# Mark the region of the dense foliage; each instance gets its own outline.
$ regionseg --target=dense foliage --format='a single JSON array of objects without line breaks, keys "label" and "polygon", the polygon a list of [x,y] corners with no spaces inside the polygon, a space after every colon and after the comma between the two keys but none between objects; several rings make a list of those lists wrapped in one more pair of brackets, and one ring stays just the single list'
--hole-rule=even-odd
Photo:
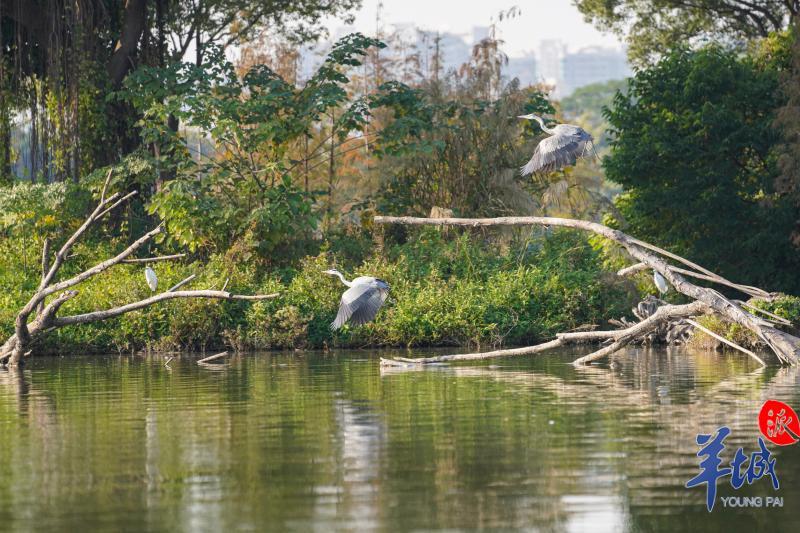
[{"label": "dense foliage", "polygon": [[[226,346],[244,349],[443,345],[493,346],[533,342],[551,337],[554,333],[625,314],[636,295],[630,286],[603,274],[602,257],[580,236],[566,231],[511,245],[475,243],[473,234],[444,235],[439,230],[423,230],[405,245],[388,245],[373,251],[373,235],[360,232],[330,238],[321,254],[308,257],[290,270],[262,272],[251,263],[241,263],[217,254],[204,263],[161,263],[153,265],[164,287],[175,283],[192,273],[199,274],[192,287],[220,287],[227,279],[229,289],[239,292],[281,292],[279,299],[256,303],[204,301],[176,301],[128,314],[114,320],[61,329],[48,336],[37,352],[59,352],[154,349],[209,349]],[[329,325],[335,315],[343,285],[320,271],[335,266],[352,277],[369,273],[391,281],[391,301],[373,324],[332,333]],[[149,294],[141,266],[122,265],[86,283],[79,296],[65,306],[65,313],[85,312],[143,298]],[[6,335],[13,330],[13,315],[39,281],[36,264],[25,267],[24,250],[0,242],[0,252],[8,259],[0,271],[0,331]],[[114,242],[77,248],[73,268],[87,267],[106,257],[115,246]]]},{"label": "dense foliage", "polygon": [[[783,28],[792,8],[775,1],[733,13],[728,0],[696,2],[690,7],[669,0],[576,2],[591,21],[616,31],[630,26],[633,57],[641,67],[634,78],[585,87],[559,102],[549,100],[545,87],[524,86],[503,76],[506,63],[495,22],[461,68],[444,71],[439,36],[428,35],[415,44],[378,26],[377,39],[354,33],[335,42],[314,68],[300,67],[300,47],[321,33],[321,16],[345,16],[358,0],[283,2],[216,0],[197,5],[172,1],[76,2],[77,12],[60,0],[36,0],[46,14],[64,14],[38,25],[18,9],[1,9],[4,63],[0,67],[0,142],[12,135],[12,116],[22,118],[21,143],[0,143],[0,328],[7,334],[17,309],[38,284],[42,246],[47,238],[57,246],[82,222],[110,169],[112,191],[139,191],[137,198],[87,234],[62,276],[105,259],[160,222],[167,230],[140,255],[188,252],[187,260],[155,265],[163,286],[195,273],[197,288],[223,285],[246,293],[280,291],[281,298],[253,305],[227,302],[170,302],[107,323],[55,331],[44,341],[52,351],[230,346],[246,348],[445,344],[492,345],[534,342],[558,331],[626,314],[635,295],[654,291],[649,279],[630,286],[606,275],[617,259],[606,242],[558,233],[423,231],[372,226],[372,215],[446,213],[467,216],[546,214],[598,220],[605,214],[632,234],[664,246],[736,280],[775,290],[799,291],[800,198],[796,165],[797,45]],[[536,124],[515,117],[532,112],[579,124],[594,134],[600,157],[544,176],[521,178],[518,171],[544,136]],[[392,285],[392,302],[371,325],[334,334],[328,330],[343,286],[319,272],[336,264],[347,273],[381,275]],[[140,267],[122,266],[97,278],[64,308],[65,312],[109,307],[147,295]],[[26,55],[17,43],[24,33],[41,51]],[[723,46],[702,46],[697,37],[725,36]],[[54,46],[43,46],[45,35],[72,36]],[[518,15],[512,8],[497,20]],[[67,71],[59,56],[75,64]],[[682,46],[675,35],[693,39]],[[231,61],[230,45],[241,52]]]},{"label": "dense foliage", "polygon": [[712,45],[697,51],[677,50],[649,69],[641,71],[630,81],[628,94],[618,94],[607,116],[612,128],[612,155],[604,161],[608,178],[622,185],[624,192],[616,202],[631,233],[696,261],[731,278],[771,289],[798,292],[800,285],[796,272],[800,266],[800,250],[791,242],[796,216],[794,202],[774,186],[777,172],[773,150],[781,137],[772,125],[777,107],[783,102],[778,83],[782,55],[743,56]]},{"label": "dense foliage", "polygon": [[[370,114],[370,101],[349,98],[345,85],[350,81],[343,71],[347,67],[358,67],[369,46],[384,46],[378,41],[354,33],[337,42],[317,72],[300,88],[290,84],[265,65],[255,65],[240,76],[220,50],[202,68],[190,63],[175,63],[165,68],[142,68],[130,76],[119,98],[133,103],[143,117],[139,122],[144,143],[153,150],[140,152],[131,157],[152,159],[150,181],[158,189],[147,209],[165,221],[172,242],[191,250],[220,251],[236,247],[246,260],[251,256],[293,258],[293,246],[308,238],[318,222],[318,213],[312,212],[313,195],[298,186],[292,176],[300,173],[293,149],[300,140],[311,136],[313,130],[331,110],[342,108],[329,137],[342,141],[364,127]],[[210,154],[195,154],[188,149],[183,136],[168,126],[175,116],[197,135],[211,142],[214,148]]]},{"label": "dense foliage", "polygon": [[[15,174],[34,180],[78,180],[99,166],[116,162],[117,158],[141,147],[141,139],[133,125],[138,117],[130,106],[109,98],[139,66],[159,67],[187,60],[200,67],[219,49],[242,44],[268,29],[295,42],[315,38],[324,33],[322,17],[349,17],[348,12],[360,4],[360,0],[207,0],[200,2],[170,0],[0,0],[0,183],[9,183]],[[12,141],[12,121],[23,113],[27,131]],[[23,151],[29,162],[14,169],[15,150]],[[170,126],[176,130],[179,124],[174,119]]]},{"label": "dense foliage", "polygon": [[605,30],[611,30],[625,38],[629,47],[629,55],[634,62],[643,63],[651,62],[678,46],[714,41],[732,45],[756,38],[763,38],[785,29],[789,20],[800,13],[800,7],[797,2],[784,0],[762,0],[752,1],[730,0],[695,0],[690,2],[685,0],[573,0],[586,19]]}]

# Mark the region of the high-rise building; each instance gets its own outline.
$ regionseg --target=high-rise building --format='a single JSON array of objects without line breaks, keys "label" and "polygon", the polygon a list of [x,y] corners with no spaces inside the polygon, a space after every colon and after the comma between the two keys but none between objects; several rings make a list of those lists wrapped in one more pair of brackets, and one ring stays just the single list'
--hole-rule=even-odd
[{"label": "high-rise building", "polygon": [[588,47],[574,53],[566,54],[563,59],[563,88],[560,92],[560,96],[566,96],[572,93],[575,89],[591,84],[628,77],[631,71],[627,63],[625,52],[614,48]]},{"label": "high-rise building", "polygon": [[562,60],[565,54],[566,50],[564,43],[557,39],[547,39],[541,41],[539,46],[538,61],[538,72],[543,81],[548,84],[555,85],[557,92],[562,84],[563,77],[562,68]]},{"label": "high-rise building", "polygon": [[504,76],[510,81],[515,78],[519,79],[521,86],[526,86],[535,84],[540,81],[539,75],[537,69],[537,61],[535,57],[532,53],[528,53],[520,57],[510,57],[506,66],[503,71]]},{"label": "high-rise building", "polygon": [[442,70],[445,71],[453,69],[457,69],[463,64],[470,60],[472,48],[461,35],[447,32],[442,32],[438,34],[439,42],[439,50],[442,60]]},{"label": "high-rise building", "polygon": [[473,26],[472,31],[472,43],[473,45],[478,43],[484,39],[488,38],[490,33],[490,28],[487,26]]}]

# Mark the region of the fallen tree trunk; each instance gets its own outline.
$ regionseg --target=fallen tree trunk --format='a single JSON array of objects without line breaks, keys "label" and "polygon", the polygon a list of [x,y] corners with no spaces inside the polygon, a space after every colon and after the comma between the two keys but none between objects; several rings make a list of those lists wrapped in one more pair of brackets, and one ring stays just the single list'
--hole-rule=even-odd
[{"label": "fallen tree trunk", "polygon": [[[428,225],[441,226],[450,225],[472,227],[537,225],[572,228],[595,233],[619,244],[640,264],[619,273],[625,274],[647,268],[659,272],[678,292],[695,300],[697,314],[716,312],[728,320],[741,325],[751,331],[771,349],[778,364],[796,365],[800,360],[800,339],[775,327],[772,323],[753,314],[712,288],[702,287],[687,281],[686,275],[727,286],[749,295],[771,300],[774,295],[759,288],[735,283],[680,256],[634,238],[622,232],[594,222],[562,218],[544,217],[455,218],[435,218],[376,216],[374,220],[376,224]],[[577,359],[574,364],[584,364],[606,356],[626,345],[639,335],[653,330],[646,319],[629,329],[642,325],[641,331],[620,330],[611,345],[585,357]],[[494,354],[517,355],[534,353],[562,345],[554,340],[536,347],[490,352]],[[478,359],[477,354],[463,354],[463,358],[439,359],[443,361]],[[693,270],[677,267],[668,263],[667,259],[676,261]],[[675,306],[664,306],[674,309],[661,312],[661,316],[674,311]],[[434,362],[425,359],[418,362]],[[559,339],[568,334],[559,334]]]},{"label": "fallen tree trunk", "polygon": [[[395,366],[394,362],[407,363],[417,363],[426,364],[488,359],[520,355],[529,355],[539,353],[570,344],[603,341],[611,341],[611,344],[574,361],[574,364],[585,364],[602,358],[622,348],[637,338],[641,337],[656,329],[661,325],[672,320],[705,314],[709,309],[702,301],[684,305],[665,305],[658,308],[655,313],[646,319],[627,328],[619,330],[605,331],[570,332],[557,334],[555,339],[534,346],[485,352],[436,356],[421,358],[412,358],[396,357],[391,360],[381,359],[382,366]],[[762,360],[753,355],[762,364]]]},{"label": "fallen tree trunk", "polygon": [[[56,328],[108,319],[167,300],[187,298],[202,298],[255,301],[276,298],[278,294],[254,295],[238,295],[222,290],[176,290],[196,277],[191,276],[168,290],[145,299],[110,309],[63,317],[56,316],[62,305],[79,294],[76,290],[67,290],[118,264],[160,261],[181,258],[183,254],[147,258],[143,260],[129,259],[140,247],[162,231],[161,225],[140,237],[119,254],[67,279],[55,282],[56,275],[67,259],[69,251],[85,232],[105,215],[135,195],[135,191],[122,196],[118,193],[106,198],[106,191],[111,176],[110,172],[103,187],[99,204],[78,229],[71,235],[54,256],[52,263],[48,262],[49,241],[45,241],[43,253],[43,272],[42,279],[35,293],[17,315],[15,322],[15,332],[0,347],[0,365],[17,366],[32,344],[41,334]],[[48,302],[47,298],[60,293]]]}]

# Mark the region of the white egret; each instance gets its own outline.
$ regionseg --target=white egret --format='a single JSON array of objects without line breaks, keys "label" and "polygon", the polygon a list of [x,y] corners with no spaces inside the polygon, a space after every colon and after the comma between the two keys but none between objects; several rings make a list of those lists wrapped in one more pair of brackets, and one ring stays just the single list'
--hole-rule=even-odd
[{"label": "white egret", "polygon": [[361,325],[373,320],[386,300],[390,289],[389,284],[378,278],[366,276],[358,277],[350,281],[346,280],[343,274],[333,268],[322,272],[329,275],[337,276],[348,289],[342,295],[338,312],[336,318],[330,326],[332,330],[339,330],[347,321],[353,325]]},{"label": "white egret", "polygon": [[657,288],[662,296],[667,292],[668,292],[669,288],[668,284],[666,280],[658,271],[654,270],[654,274],[653,276],[654,282]]},{"label": "white egret", "polygon": [[158,284],[158,279],[156,273],[149,265],[145,267],[145,275],[146,281],[151,291],[156,291]]}]

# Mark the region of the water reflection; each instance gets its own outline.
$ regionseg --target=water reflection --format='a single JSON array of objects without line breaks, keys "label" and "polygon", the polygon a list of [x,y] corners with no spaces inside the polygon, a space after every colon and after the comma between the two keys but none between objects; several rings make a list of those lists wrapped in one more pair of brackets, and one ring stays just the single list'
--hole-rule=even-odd
[{"label": "water reflection", "polygon": [[[782,509],[716,509],[710,516],[705,509],[702,490],[685,490],[682,485],[697,472],[695,435],[725,424],[732,428],[727,447],[753,448],[757,434],[756,413],[767,397],[800,405],[798,368],[757,368],[741,357],[671,350],[632,349],[618,357],[619,366],[574,368],[567,364],[575,353],[475,366],[447,366],[419,369],[379,369],[378,354],[296,355],[267,354],[237,357],[224,367],[202,368],[188,358],[172,360],[168,369],[160,358],[56,358],[35,360],[23,372],[0,371],[0,524],[11,529],[123,529],[127,530],[338,529],[534,528],[547,531],[668,530],[704,527],[726,531],[757,527],[791,531],[800,527],[800,512],[790,503]],[[800,462],[796,447],[775,450],[784,501],[797,502],[800,495]],[[772,494],[768,484],[757,483],[736,493],[761,497]],[[720,497],[734,494],[729,487],[720,486]]]}]

